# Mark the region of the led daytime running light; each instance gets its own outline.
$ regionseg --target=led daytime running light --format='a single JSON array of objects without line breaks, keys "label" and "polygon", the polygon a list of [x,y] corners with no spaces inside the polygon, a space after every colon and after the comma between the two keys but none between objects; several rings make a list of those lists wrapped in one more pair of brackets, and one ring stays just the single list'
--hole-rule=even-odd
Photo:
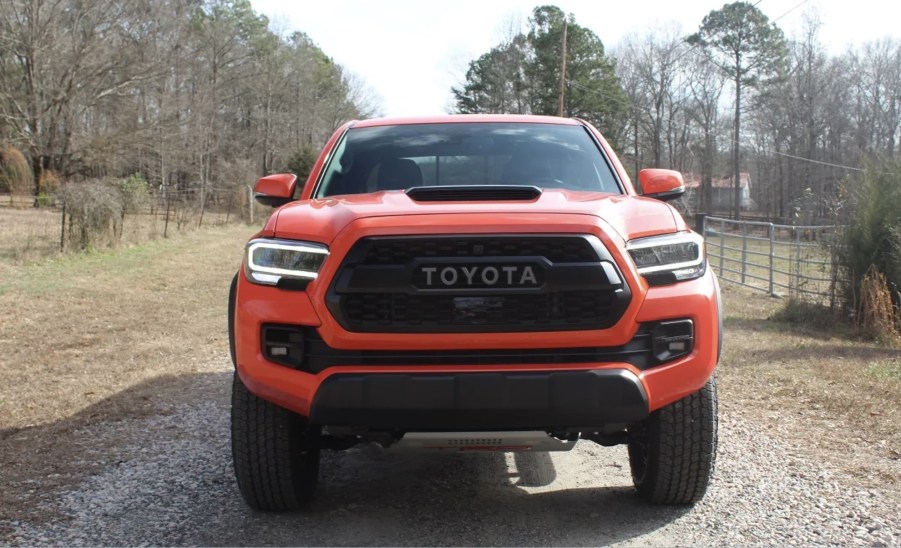
[{"label": "led daytime running light", "polygon": [[307,280],[314,280],[318,276],[318,272],[329,253],[326,247],[318,244],[305,242],[285,240],[258,239],[250,241],[247,247],[246,264],[249,280],[267,285],[276,285],[283,278]]},{"label": "led daytime running light", "polygon": [[678,281],[700,277],[706,271],[705,264],[706,254],[704,241],[701,236],[693,232],[683,232],[668,235],[644,238],[629,242],[626,247],[636,266],[639,273],[646,276],[650,274],[669,273]]}]

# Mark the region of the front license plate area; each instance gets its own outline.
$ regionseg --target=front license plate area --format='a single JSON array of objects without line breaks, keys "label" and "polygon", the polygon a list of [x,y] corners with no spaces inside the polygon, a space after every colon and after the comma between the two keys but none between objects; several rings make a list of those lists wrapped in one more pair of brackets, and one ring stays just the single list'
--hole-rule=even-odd
[{"label": "front license plate area", "polygon": [[494,323],[495,319],[503,317],[505,302],[505,297],[501,296],[463,296],[453,298],[454,318],[456,322],[463,322],[473,324],[487,324]]}]

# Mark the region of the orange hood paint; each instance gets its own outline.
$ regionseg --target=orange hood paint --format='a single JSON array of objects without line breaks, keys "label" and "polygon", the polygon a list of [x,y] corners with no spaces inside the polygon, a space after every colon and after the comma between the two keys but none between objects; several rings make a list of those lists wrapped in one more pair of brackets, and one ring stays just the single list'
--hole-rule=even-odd
[{"label": "orange hood paint", "polygon": [[296,201],[276,211],[274,231],[276,237],[312,241],[330,244],[345,227],[358,219],[392,216],[467,214],[489,214],[542,217],[561,215],[587,215],[603,220],[625,241],[632,239],[688,229],[681,217],[667,204],[654,199],[625,195],[618,195],[562,190],[545,190],[539,198],[527,201],[481,202],[416,202],[401,191],[393,191]]}]

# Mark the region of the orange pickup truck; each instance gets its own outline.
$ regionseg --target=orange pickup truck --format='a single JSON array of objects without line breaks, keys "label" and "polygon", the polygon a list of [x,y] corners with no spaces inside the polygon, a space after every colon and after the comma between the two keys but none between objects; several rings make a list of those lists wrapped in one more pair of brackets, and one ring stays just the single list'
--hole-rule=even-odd
[{"label": "orange pickup truck", "polygon": [[242,267],[232,283],[229,300],[229,335],[233,361],[232,444],[237,483],[247,503],[256,510],[291,510],[303,506],[314,494],[321,450],[341,450],[360,443],[438,451],[542,451],[571,449],[581,438],[607,446],[627,444],[634,485],[641,497],[653,503],[688,504],[704,496],[713,468],[717,441],[717,397],[713,373],[723,344],[719,284],[707,264],[704,242],[666,201],[680,197],[685,189],[679,172],[652,168],[639,172],[640,194],[600,132],[584,121],[546,116],[460,116],[348,122],[331,137],[302,187],[291,173],[265,176],[256,185],[256,200],[276,208],[263,229],[248,242]]}]

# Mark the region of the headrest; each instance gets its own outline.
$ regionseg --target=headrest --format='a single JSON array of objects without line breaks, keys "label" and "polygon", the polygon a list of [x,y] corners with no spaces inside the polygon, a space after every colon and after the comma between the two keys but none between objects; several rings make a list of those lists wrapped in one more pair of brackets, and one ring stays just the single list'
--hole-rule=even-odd
[{"label": "headrest", "polygon": [[396,158],[387,160],[380,165],[378,175],[377,186],[378,190],[398,190],[422,185],[422,174],[420,168],[413,160],[407,159],[399,159]]}]

